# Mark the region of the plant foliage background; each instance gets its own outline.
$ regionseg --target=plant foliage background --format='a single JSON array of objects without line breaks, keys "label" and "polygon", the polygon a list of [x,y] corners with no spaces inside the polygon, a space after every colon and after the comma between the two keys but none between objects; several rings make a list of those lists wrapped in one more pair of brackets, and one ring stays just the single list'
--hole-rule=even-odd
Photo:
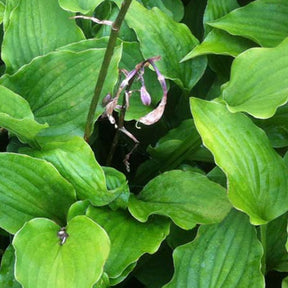
[{"label": "plant foliage background", "polygon": [[116,42],[96,110],[92,115],[93,133],[87,136],[85,129],[95,86],[109,41],[112,23],[127,1],[88,0],[1,0],[0,5],[1,34],[0,129],[0,244],[1,252],[0,287],[48,288],[131,287],[163,288],[228,287],[288,287],[287,221],[288,201],[288,108],[288,2],[284,0],[237,1],[233,0],[134,0],[129,7]]}]

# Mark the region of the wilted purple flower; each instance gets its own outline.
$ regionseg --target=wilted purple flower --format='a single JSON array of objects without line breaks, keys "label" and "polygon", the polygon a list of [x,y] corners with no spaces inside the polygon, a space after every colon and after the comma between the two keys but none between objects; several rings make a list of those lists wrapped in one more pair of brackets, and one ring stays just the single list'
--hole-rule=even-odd
[{"label": "wilted purple flower", "polygon": [[143,85],[140,90],[140,94],[141,100],[144,105],[149,106],[151,103],[151,97],[147,90],[146,91],[146,87]]}]

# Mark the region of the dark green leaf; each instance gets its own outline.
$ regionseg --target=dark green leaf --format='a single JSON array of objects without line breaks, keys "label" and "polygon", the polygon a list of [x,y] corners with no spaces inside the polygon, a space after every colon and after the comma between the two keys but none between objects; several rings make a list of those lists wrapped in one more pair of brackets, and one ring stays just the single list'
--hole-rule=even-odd
[{"label": "dark green leaf", "polygon": [[14,274],[14,270],[15,260],[14,250],[12,245],[9,245],[2,257],[1,263],[0,274],[0,287],[15,288],[21,288],[21,287],[20,283],[16,281]]}]

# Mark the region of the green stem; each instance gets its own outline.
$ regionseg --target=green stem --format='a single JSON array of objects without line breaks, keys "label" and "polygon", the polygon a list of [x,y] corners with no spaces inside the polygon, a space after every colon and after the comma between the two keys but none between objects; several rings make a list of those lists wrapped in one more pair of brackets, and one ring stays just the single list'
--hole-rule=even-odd
[{"label": "green stem", "polygon": [[260,228],[260,233],[261,241],[263,248],[262,265],[261,269],[264,276],[266,273],[266,261],[267,245],[267,225],[261,225]]},{"label": "green stem", "polygon": [[121,25],[124,19],[132,0],[124,0],[121,5],[118,15],[116,19],[112,25],[112,27],[109,39],[104,57],[95,88],[93,97],[90,106],[85,129],[84,138],[87,142],[92,133],[94,121],[94,117],[95,113],[103,87],[107,74],[110,63],[113,55],[114,49]]}]

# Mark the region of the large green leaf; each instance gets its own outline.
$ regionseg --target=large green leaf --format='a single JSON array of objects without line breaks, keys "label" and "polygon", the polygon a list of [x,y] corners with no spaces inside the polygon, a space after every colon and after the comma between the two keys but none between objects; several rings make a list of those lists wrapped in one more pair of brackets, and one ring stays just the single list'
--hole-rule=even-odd
[{"label": "large green leaf", "polygon": [[111,249],[108,260],[105,265],[105,271],[109,276],[111,278],[116,278],[120,276],[129,265],[137,261],[139,257],[146,253],[155,253],[158,249],[161,243],[169,233],[169,222],[162,219],[156,218],[146,224],[140,223],[133,218],[125,211],[121,210],[113,211],[108,208],[97,208],[90,206],[87,211],[87,216],[91,217],[96,222],[102,226],[108,234],[111,241]]},{"label": "large green leaf", "polygon": [[0,200],[1,204],[0,215],[0,227],[11,233],[16,233],[23,225],[27,221],[36,217],[46,217],[54,220],[61,225],[65,224],[66,215],[71,204],[76,201],[75,196],[75,192],[73,188],[59,173],[51,164],[45,161],[24,155],[9,153],[0,153],[0,160],[1,164],[0,169]]},{"label": "large green leaf", "polygon": [[47,124],[40,124],[34,120],[34,116],[27,101],[20,96],[5,87],[0,85],[0,126],[6,129],[14,134],[18,137],[20,141],[31,144],[32,145],[37,146],[36,136],[40,131],[48,126]]},{"label": "large green leaf", "polygon": [[228,195],[233,205],[237,208],[246,212],[250,217],[252,224],[263,224],[268,222],[279,216],[288,210],[288,171],[281,157],[273,150],[265,133],[260,129],[247,117],[240,113],[230,113],[224,105],[216,102],[210,102],[194,98],[191,101],[191,108],[195,124],[202,138],[204,144],[214,155],[216,164],[224,171],[228,179]]},{"label": "large green leaf", "polygon": [[39,0],[21,0],[18,5],[9,16],[9,24],[5,32],[2,48],[2,58],[6,65],[7,72],[12,73],[25,64],[29,63],[35,56],[43,55],[69,43],[78,41],[84,39],[84,35],[74,21],[68,18],[72,15],[60,8],[57,0],[50,0],[46,2]]},{"label": "large green leaf", "polygon": [[205,30],[205,36],[210,32],[212,28],[207,25],[206,23],[222,17],[227,14],[231,11],[239,7],[237,0],[208,0],[206,8],[204,14],[203,19]]},{"label": "large green leaf", "polygon": [[[183,24],[179,24],[156,8],[149,10],[144,7],[136,1],[133,1],[125,18],[129,26],[134,29],[139,40],[142,52],[145,58],[148,58],[160,55],[162,59],[156,64],[161,72],[165,77],[173,80],[181,87],[186,90],[190,90],[195,85],[202,75],[206,67],[206,58],[201,57],[190,62],[178,64],[179,62],[192,48],[198,44],[198,40],[193,36],[187,26]],[[116,3],[119,3],[123,1],[117,0]]]},{"label": "large green leaf", "polygon": [[222,29],[233,35],[237,35],[245,37],[254,41],[262,46],[271,47],[278,45],[281,41],[287,37],[288,33],[288,21],[287,17],[288,9],[288,2],[285,0],[257,0],[241,8],[234,10],[225,16],[217,20],[207,23],[210,25],[217,28]]},{"label": "large green leaf", "polygon": [[201,226],[196,239],[192,242],[176,248],[173,254],[175,269],[174,275],[171,281],[162,288],[196,288],[257,288],[264,287],[264,278],[260,271],[261,261],[263,250],[257,238],[255,228],[249,222],[246,216],[238,212],[232,211],[222,223],[205,226]]},{"label": "large green leaf", "polygon": [[252,47],[252,43],[248,40],[240,37],[233,36],[223,31],[217,29],[213,29],[206,37],[200,45],[198,45],[180,61],[184,61],[200,56],[200,55],[213,54],[227,55],[235,57],[239,54],[248,49]]},{"label": "large green leaf", "polygon": [[[105,49],[90,49],[82,52],[58,51],[35,59],[12,76],[6,75],[0,81],[3,85],[18,93],[28,101],[35,116],[35,119],[41,123],[46,122],[51,126],[44,130],[41,136],[74,135],[83,136],[89,107],[93,94],[94,88],[105,51]],[[113,88],[118,76],[117,66],[121,56],[121,47],[115,50],[115,52],[108,73],[109,76],[105,82],[102,98],[109,92],[113,92]],[[103,112],[104,108],[99,104],[96,118]]]},{"label": "large green leaf", "polygon": [[147,221],[149,215],[155,214],[167,216],[171,218],[175,224],[185,229],[191,229],[198,223],[208,224],[220,222],[227,214],[231,208],[231,206],[226,195],[226,190],[221,186],[209,180],[204,176],[200,174],[188,171],[172,170],[158,176],[149,182],[143,189],[137,197],[131,197],[128,205],[130,213],[137,219],[142,222]]},{"label": "large green leaf", "polygon": [[63,9],[74,12],[80,12],[84,14],[86,14],[93,11],[103,0],[71,0],[58,0],[59,2],[59,4]]},{"label": "large green leaf", "polygon": [[86,216],[77,216],[67,223],[66,232],[68,236],[64,243],[57,235],[59,236],[60,227],[50,220],[37,218],[25,224],[23,228],[17,232],[13,241],[13,245],[16,251],[16,264],[15,268],[16,278],[25,288],[41,287],[42,288],[50,287],[57,288],[70,287],[68,288],[90,287],[99,280],[102,274],[104,265],[109,253],[110,243],[109,239],[105,231],[101,227]]},{"label": "large green leaf", "polygon": [[78,198],[83,200],[88,199],[93,205],[98,206],[106,205],[112,201],[120,195],[123,191],[108,191],[106,186],[105,175],[100,165],[98,164],[90,147],[83,138],[78,137],[74,137],[64,142],[50,142],[42,147],[41,150],[24,149],[20,150],[31,156],[44,159],[52,163],[57,168],[61,175],[69,181],[74,186]]},{"label": "large green leaf", "polygon": [[16,280],[14,274],[15,257],[14,252],[13,246],[10,244],[7,248],[2,256],[1,262],[0,275],[0,287],[19,288],[21,288],[21,285]]},{"label": "large green leaf", "polygon": [[248,50],[237,57],[234,61],[232,67],[230,80],[225,86],[222,93],[224,99],[228,104],[229,109],[233,112],[242,111],[246,112],[258,118],[268,118],[273,116],[278,106],[283,105],[288,99],[288,57],[284,56],[288,48],[288,38],[277,47],[273,48],[256,48]]}]

